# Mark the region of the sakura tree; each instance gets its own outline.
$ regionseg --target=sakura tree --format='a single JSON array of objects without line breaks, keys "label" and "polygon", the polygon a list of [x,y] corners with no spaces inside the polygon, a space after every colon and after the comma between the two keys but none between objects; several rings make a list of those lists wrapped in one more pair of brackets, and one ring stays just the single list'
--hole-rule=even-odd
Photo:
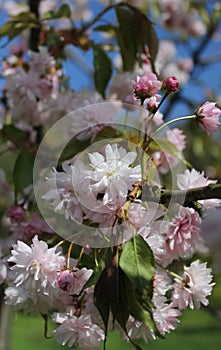
[{"label": "sakura tree", "polygon": [[[216,65],[221,58],[214,53],[219,44],[221,6],[218,1],[206,1],[134,0],[122,2],[116,1],[81,1],[31,0],[26,2],[2,1],[2,9],[8,13],[8,18],[0,29],[1,47],[5,55],[2,64],[2,85],[0,117],[0,162],[0,207],[1,221],[0,241],[1,325],[5,322],[5,305],[30,315],[42,315],[47,330],[48,319],[54,323],[53,335],[59,344],[88,349],[107,348],[106,340],[113,329],[118,330],[121,337],[138,349],[137,340],[156,340],[175,329],[180,321],[184,310],[207,307],[215,283],[212,271],[210,252],[201,233],[207,211],[221,206],[221,186],[215,177],[220,178],[220,173],[208,172],[208,168],[194,169],[194,156],[185,151],[191,132],[214,141],[218,133],[220,112],[217,84],[210,87],[207,78],[200,80],[199,75],[202,68],[209,72],[210,65]],[[83,75],[87,76],[85,87],[80,80]]]}]

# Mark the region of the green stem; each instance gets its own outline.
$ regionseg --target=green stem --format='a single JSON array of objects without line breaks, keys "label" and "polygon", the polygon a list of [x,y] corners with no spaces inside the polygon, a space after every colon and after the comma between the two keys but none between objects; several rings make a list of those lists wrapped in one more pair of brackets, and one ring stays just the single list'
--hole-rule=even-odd
[{"label": "green stem", "polygon": [[184,282],[183,278],[174,272],[168,269],[165,269],[165,271],[173,277],[181,281],[182,282]]},{"label": "green stem", "polygon": [[141,140],[141,132],[142,128],[143,116],[143,102],[145,101],[141,100],[140,108],[139,123],[138,138],[138,146],[140,146]]},{"label": "green stem", "polygon": [[156,135],[158,133],[165,127],[175,122],[185,120],[192,119],[196,119],[197,117],[196,115],[192,115],[190,116],[186,116],[178,118],[176,118],[167,122],[168,123],[163,124],[156,130],[152,136],[152,137]]}]

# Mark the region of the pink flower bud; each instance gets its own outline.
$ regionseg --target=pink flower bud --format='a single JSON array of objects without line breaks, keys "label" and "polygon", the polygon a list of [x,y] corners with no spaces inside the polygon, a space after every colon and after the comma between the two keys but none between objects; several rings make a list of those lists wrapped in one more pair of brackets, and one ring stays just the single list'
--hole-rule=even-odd
[{"label": "pink flower bud", "polygon": [[162,86],[162,82],[158,80],[156,75],[153,73],[149,73],[147,74],[146,74],[141,77],[137,76],[137,82],[133,81],[131,81],[134,91],[135,96],[140,99],[142,103],[146,98],[153,96],[160,90]]},{"label": "pink flower bud", "polygon": [[206,131],[208,135],[213,131],[217,131],[219,123],[219,117],[221,113],[221,112],[220,108],[216,107],[216,103],[214,102],[210,102],[206,101],[201,107],[199,107],[195,114],[197,115],[197,121],[204,131]]},{"label": "pink flower bud", "polygon": [[73,287],[74,277],[72,271],[68,269],[61,271],[57,279],[58,280],[58,284],[60,288],[64,291],[70,291]]},{"label": "pink flower bud", "polygon": [[165,81],[163,85],[164,89],[169,93],[174,93],[178,91],[179,83],[179,82],[175,76],[169,76]]},{"label": "pink flower bud", "polygon": [[8,217],[13,221],[19,223],[25,221],[26,221],[26,213],[24,209],[20,206],[15,205],[11,207],[10,207],[7,212],[7,217]]}]

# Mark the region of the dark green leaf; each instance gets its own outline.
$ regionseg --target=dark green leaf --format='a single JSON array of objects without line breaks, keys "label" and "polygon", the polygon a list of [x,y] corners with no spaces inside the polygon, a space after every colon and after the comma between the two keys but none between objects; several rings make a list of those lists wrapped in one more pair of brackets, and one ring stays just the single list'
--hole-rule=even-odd
[{"label": "dark green leaf", "polygon": [[98,26],[93,29],[94,31],[98,31],[105,32],[111,34],[115,34],[116,30],[116,27],[112,25],[100,25]]},{"label": "dark green leaf", "polygon": [[108,273],[107,268],[105,268],[102,273],[95,287],[94,292],[94,302],[102,318],[105,328],[105,338],[107,334],[108,323],[110,310],[110,302],[107,289],[107,283]]},{"label": "dark green leaf", "polygon": [[116,8],[116,13],[119,25],[119,27],[117,30],[117,38],[121,53],[123,63],[124,71],[133,71],[137,56],[137,39],[138,41],[137,33],[138,35],[137,28],[137,24],[135,21],[134,14],[132,10],[128,8],[124,8],[118,7],[120,8]]},{"label": "dark green leaf", "polygon": [[95,45],[94,47],[93,45],[94,59],[94,76],[95,86],[98,92],[105,98],[105,90],[111,77],[112,73],[112,63],[110,59],[106,53],[100,45]]},{"label": "dark green leaf", "polygon": [[125,4],[125,7],[116,7],[116,13],[119,25],[117,32],[117,38],[120,49],[123,62],[123,66],[125,71],[129,71],[133,70],[136,61],[141,53],[145,52],[145,47],[148,46],[151,63],[153,72],[155,72],[154,62],[158,51],[158,40],[152,23],[140,10],[135,7]]},{"label": "dark green leaf", "polygon": [[13,25],[11,21],[8,22],[4,24],[4,25],[0,27],[0,37],[2,37],[7,36],[9,32],[10,32],[13,27]]},{"label": "dark green leaf", "polygon": [[13,172],[13,178],[15,186],[15,198],[17,198],[18,193],[22,193],[23,190],[28,186],[32,184],[33,180],[33,172],[34,158],[35,160],[34,154],[26,151],[22,150],[19,154],[16,160]]},{"label": "dark green leaf", "polygon": [[29,133],[20,129],[16,128],[14,125],[10,124],[11,125],[6,124],[2,126],[4,127],[0,130],[0,139],[1,137],[4,141],[8,141],[9,140],[14,143],[17,144],[20,142],[23,142],[27,140],[28,136]]},{"label": "dark green leaf", "polygon": [[[145,307],[145,305],[141,305],[140,300],[140,295],[138,298],[138,293],[134,290],[133,286],[128,278],[125,275],[125,282],[126,294],[128,302],[128,309],[130,314],[137,320],[144,323],[146,326],[153,330],[157,334],[159,333],[158,332],[155,324],[153,320],[152,313],[150,309]],[[151,303],[151,302],[150,298],[149,301],[147,298],[147,303]]]},{"label": "dark green leaf", "polygon": [[122,329],[126,331],[126,323],[129,316],[127,305],[127,303],[126,292],[124,282],[124,274],[120,267],[118,265],[118,255],[115,255],[112,260],[108,268],[107,290],[108,292],[110,303],[111,309],[113,316],[114,320],[116,319],[122,328]]},{"label": "dark green leaf", "polygon": [[93,273],[89,280],[88,280],[84,286],[84,290],[86,288],[88,288],[95,285],[98,281],[101,275],[101,274],[105,267],[104,261],[101,261],[97,267],[95,269],[94,267]]},{"label": "dark green leaf", "polygon": [[40,22],[32,12],[26,12],[22,13],[18,14],[20,15],[13,16],[11,20],[7,22],[1,27],[0,28],[0,38],[6,36],[9,38],[9,41],[13,39],[20,34],[25,30],[29,28],[40,28],[41,26]]},{"label": "dark green leaf", "polygon": [[94,137],[94,142],[96,142],[100,140],[107,139],[111,139],[120,137],[121,134],[120,131],[117,130],[110,126],[106,126],[103,128],[97,133],[95,139]]},{"label": "dark green leaf", "polygon": [[66,18],[70,18],[71,16],[71,10],[68,4],[63,4],[59,9],[59,10],[55,12],[53,11],[49,11],[45,13],[43,19],[49,20],[53,19]]},{"label": "dark green leaf", "polygon": [[136,235],[135,237],[130,240],[124,245],[120,259],[120,266],[130,280],[134,288],[141,290],[146,287],[151,283],[155,271],[154,264],[154,259],[152,251],[148,245],[145,241],[140,235]]},{"label": "dark green leaf", "polygon": [[72,158],[78,153],[82,151],[87,148],[90,144],[90,140],[79,140],[74,137],[68,143],[63,150],[60,156],[58,161],[58,165],[61,165],[63,162]]},{"label": "dark green leaf", "polygon": [[175,144],[166,139],[162,138],[154,138],[154,140],[150,143],[150,147],[161,151],[169,154],[178,159],[182,161],[183,163],[188,165],[188,163],[185,159],[182,153],[182,152],[179,151]]}]

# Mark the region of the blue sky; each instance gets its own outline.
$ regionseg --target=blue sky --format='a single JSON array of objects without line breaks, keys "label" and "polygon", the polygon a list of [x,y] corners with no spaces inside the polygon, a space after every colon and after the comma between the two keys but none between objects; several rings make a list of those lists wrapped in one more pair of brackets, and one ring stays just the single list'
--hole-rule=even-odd
[{"label": "blue sky", "polygon": [[[70,77],[70,82],[74,89],[78,90],[86,86],[90,88],[93,86],[93,56],[91,50],[87,53],[74,47],[75,62],[77,60],[80,64],[80,66],[75,64],[69,58],[64,66],[65,73]],[[198,76],[205,84],[209,88],[220,92],[221,97],[221,61],[213,65],[208,66],[200,71]],[[191,97],[197,103],[202,100],[203,96],[198,86],[191,81],[182,88],[184,94],[187,98]],[[216,42],[208,46],[207,50],[205,50],[204,54],[209,55],[213,53],[221,53],[221,42],[219,37]],[[94,13],[98,13],[104,6],[96,1],[89,1],[89,4]],[[170,117],[179,116],[181,107],[183,112],[182,114],[186,112],[186,106],[178,106],[172,110]],[[0,46],[0,56],[1,60],[9,54],[9,47],[4,47]],[[156,26],[158,37],[163,38],[168,35],[168,33]],[[2,25],[6,20],[6,14],[2,11],[0,11],[0,24]],[[110,22],[114,21],[114,12],[112,11],[105,17]],[[196,40],[190,38],[190,44],[193,48],[197,44]],[[182,45],[178,49],[178,55],[183,54]],[[0,79],[0,88],[2,88],[4,84],[3,79]],[[94,35],[95,41],[100,41],[99,36]],[[4,43],[6,39],[2,39],[0,43]],[[219,29],[219,34],[221,37],[221,29]]]}]

